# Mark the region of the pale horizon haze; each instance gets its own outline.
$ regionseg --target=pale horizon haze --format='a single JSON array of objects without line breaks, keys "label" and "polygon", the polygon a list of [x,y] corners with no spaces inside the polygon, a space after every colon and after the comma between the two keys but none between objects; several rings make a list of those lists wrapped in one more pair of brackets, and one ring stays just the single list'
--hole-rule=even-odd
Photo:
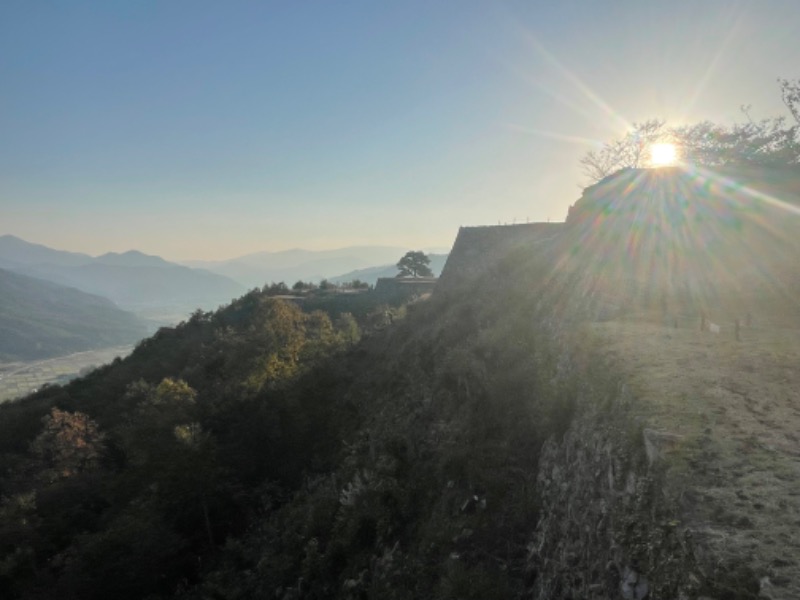
[{"label": "pale horizon haze", "polygon": [[800,78],[800,2],[793,0],[546,2],[410,1],[386,2],[218,2],[178,0],[167,2],[47,2],[14,0],[0,4],[0,232],[56,248],[95,255],[135,249],[172,260],[223,260],[253,252],[301,248],[316,250],[350,246],[450,247],[459,226],[563,219],[585,182],[577,161],[589,150],[624,133],[631,123],[655,117],[677,125],[707,120],[728,124],[745,119],[739,107],[749,105],[753,119],[785,115],[776,78]]}]

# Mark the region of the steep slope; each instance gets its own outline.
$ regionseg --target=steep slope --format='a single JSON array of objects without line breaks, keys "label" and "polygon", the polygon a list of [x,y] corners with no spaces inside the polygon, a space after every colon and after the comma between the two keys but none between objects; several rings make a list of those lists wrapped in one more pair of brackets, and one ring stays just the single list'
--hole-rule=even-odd
[{"label": "steep slope", "polygon": [[[800,553],[785,527],[800,517],[794,474],[800,469],[800,444],[794,433],[800,425],[795,368],[800,356],[796,295],[799,281],[800,169],[793,167],[711,171],[623,171],[590,188],[572,209],[555,258],[561,272],[575,282],[571,296],[586,322],[585,336],[597,350],[594,357],[620,376],[620,387],[606,406],[617,411],[619,422],[610,422],[589,403],[565,439],[546,448],[539,481],[547,514],[536,531],[540,597],[590,596],[592,573],[608,574],[610,564],[624,597],[671,597],[668,587],[675,584],[687,597],[791,599],[800,595]],[[637,436],[647,460],[639,470],[630,470],[630,447],[626,450],[624,421],[638,422]],[[625,533],[612,523],[641,528],[637,506],[650,511],[653,528]],[[668,562],[655,560],[651,548],[670,549]],[[670,568],[684,569],[683,577]]]},{"label": "steep slope", "polygon": [[145,336],[146,329],[143,323],[132,314],[122,311],[108,300],[73,289],[0,269],[0,360],[25,360],[49,357],[90,349],[133,343]]},{"label": "steep slope", "polygon": [[674,526],[693,535],[698,550],[707,556],[713,569],[739,573],[740,597],[800,598],[800,554],[787,524],[800,522],[800,487],[796,475],[800,468],[800,441],[796,434],[800,425],[800,375],[795,367],[800,359],[800,327],[763,313],[751,327],[743,327],[737,341],[733,325],[725,323],[720,334],[699,331],[696,322],[668,328],[643,316],[595,324],[593,330],[608,356],[622,367],[628,387],[640,400],[634,404],[636,415],[647,423],[646,443],[655,466],[663,470],[679,522]]},{"label": "steep slope", "polygon": [[[490,304],[491,287],[480,286],[472,303],[443,299],[410,308],[407,318],[383,323],[361,345],[339,346],[352,329],[345,318],[335,329],[317,312],[302,317],[296,307],[253,292],[215,315],[198,315],[174,330],[165,330],[140,345],[130,357],[62,389],[52,389],[0,410],[0,453],[13,476],[0,479],[2,491],[10,499],[0,531],[19,526],[13,515],[28,514],[11,547],[1,548],[7,566],[3,590],[10,597],[116,597],[229,595],[247,597],[290,593],[299,586],[313,597],[346,597],[370,585],[372,597],[391,597],[393,588],[406,597],[459,597],[477,575],[474,593],[490,598],[523,591],[527,536],[537,517],[531,470],[546,431],[560,431],[568,420],[545,378],[528,368],[531,350],[537,347],[542,364],[557,364],[539,338],[529,313],[515,310],[513,322],[503,317],[516,301],[512,296]],[[107,447],[109,464],[91,460],[76,469],[70,452],[64,456],[70,475],[53,481],[53,462],[31,451],[44,442],[48,426],[79,419],[83,430],[93,429],[79,413],[92,420],[99,434],[87,447]],[[180,439],[184,431],[197,434],[197,452]],[[36,507],[23,503],[32,486],[37,491]],[[356,580],[373,563],[373,581]],[[505,341],[512,330],[520,343],[509,347]],[[64,516],[72,510],[82,515],[79,523]],[[35,556],[36,572],[31,572],[28,556]],[[453,552],[463,552],[463,561],[450,559]],[[32,482],[21,473],[40,472]]]}]

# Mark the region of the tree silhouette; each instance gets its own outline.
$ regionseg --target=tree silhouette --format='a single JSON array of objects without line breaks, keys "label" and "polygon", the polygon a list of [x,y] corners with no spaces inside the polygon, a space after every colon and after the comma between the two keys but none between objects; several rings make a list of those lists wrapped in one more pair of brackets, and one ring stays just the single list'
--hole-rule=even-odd
[{"label": "tree silhouette", "polygon": [[791,113],[796,122],[800,125],[800,79],[790,80],[779,78],[778,80],[781,90],[782,100]]},{"label": "tree silhouette", "polygon": [[595,182],[623,168],[638,168],[644,166],[647,149],[653,144],[669,138],[669,132],[665,126],[665,121],[658,119],[653,119],[640,123],[634,123],[632,130],[619,139],[605,144],[601,149],[589,151],[581,158],[580,163],[583,171],[589,181]]},{"label": "tree silhouette", "polygon": [[418,276],[429,277],[434,275],[428,266],[430,260],[422,251],[409,251],[404,255],[396,265],[399,270],[398,277],[420,277]]},{"label": "tree silhouette", "polygon": [[742,111],[746,118],[745,122],[723,125],[707,121],[686,125],[668,127],[664,120],[653,119],[640,123],[634,123],[632,129],[621,138],[605,143],[601,148],[587,152],[579,162],[589,183],[594,183],[624,168],[639,168],[645,166],[648,149],[657,142],[670,142],[676,144],[682,162],[711,167],[730,165],[787,165],[800,163],[800,80],[778,79],[782,100],[797,123],[793,125],[783,117],[777,117],[755,121],[750,118],[748,106],[743,106]]}]

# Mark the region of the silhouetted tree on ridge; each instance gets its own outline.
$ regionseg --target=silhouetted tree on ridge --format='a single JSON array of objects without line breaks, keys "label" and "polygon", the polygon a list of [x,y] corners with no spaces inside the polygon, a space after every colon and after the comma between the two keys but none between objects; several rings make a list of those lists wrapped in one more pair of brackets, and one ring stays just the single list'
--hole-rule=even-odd
[{"label": "silhouetted tree on ridge", "polygon": [[421,251],[409,251],[401,258],[397,264],[399,271],[398,277],[405,277],[409,276],[414,277],[431,277],[433,274],[429,267],[430,259]]}]

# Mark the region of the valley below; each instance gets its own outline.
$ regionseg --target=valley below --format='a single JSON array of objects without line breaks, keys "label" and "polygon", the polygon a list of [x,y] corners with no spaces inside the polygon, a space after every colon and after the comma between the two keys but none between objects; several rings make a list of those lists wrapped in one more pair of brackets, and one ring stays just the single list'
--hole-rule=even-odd
[{"label": "valley below", "polygon": [[63,384],[96,368],[112,361],[117,357],[124,358],[133,350],[133,345],[128,345],[81,352],[44,360],[8,362],[0,362],[0,402],[5,402],[31,393],[36,391],[45,385]]}]

